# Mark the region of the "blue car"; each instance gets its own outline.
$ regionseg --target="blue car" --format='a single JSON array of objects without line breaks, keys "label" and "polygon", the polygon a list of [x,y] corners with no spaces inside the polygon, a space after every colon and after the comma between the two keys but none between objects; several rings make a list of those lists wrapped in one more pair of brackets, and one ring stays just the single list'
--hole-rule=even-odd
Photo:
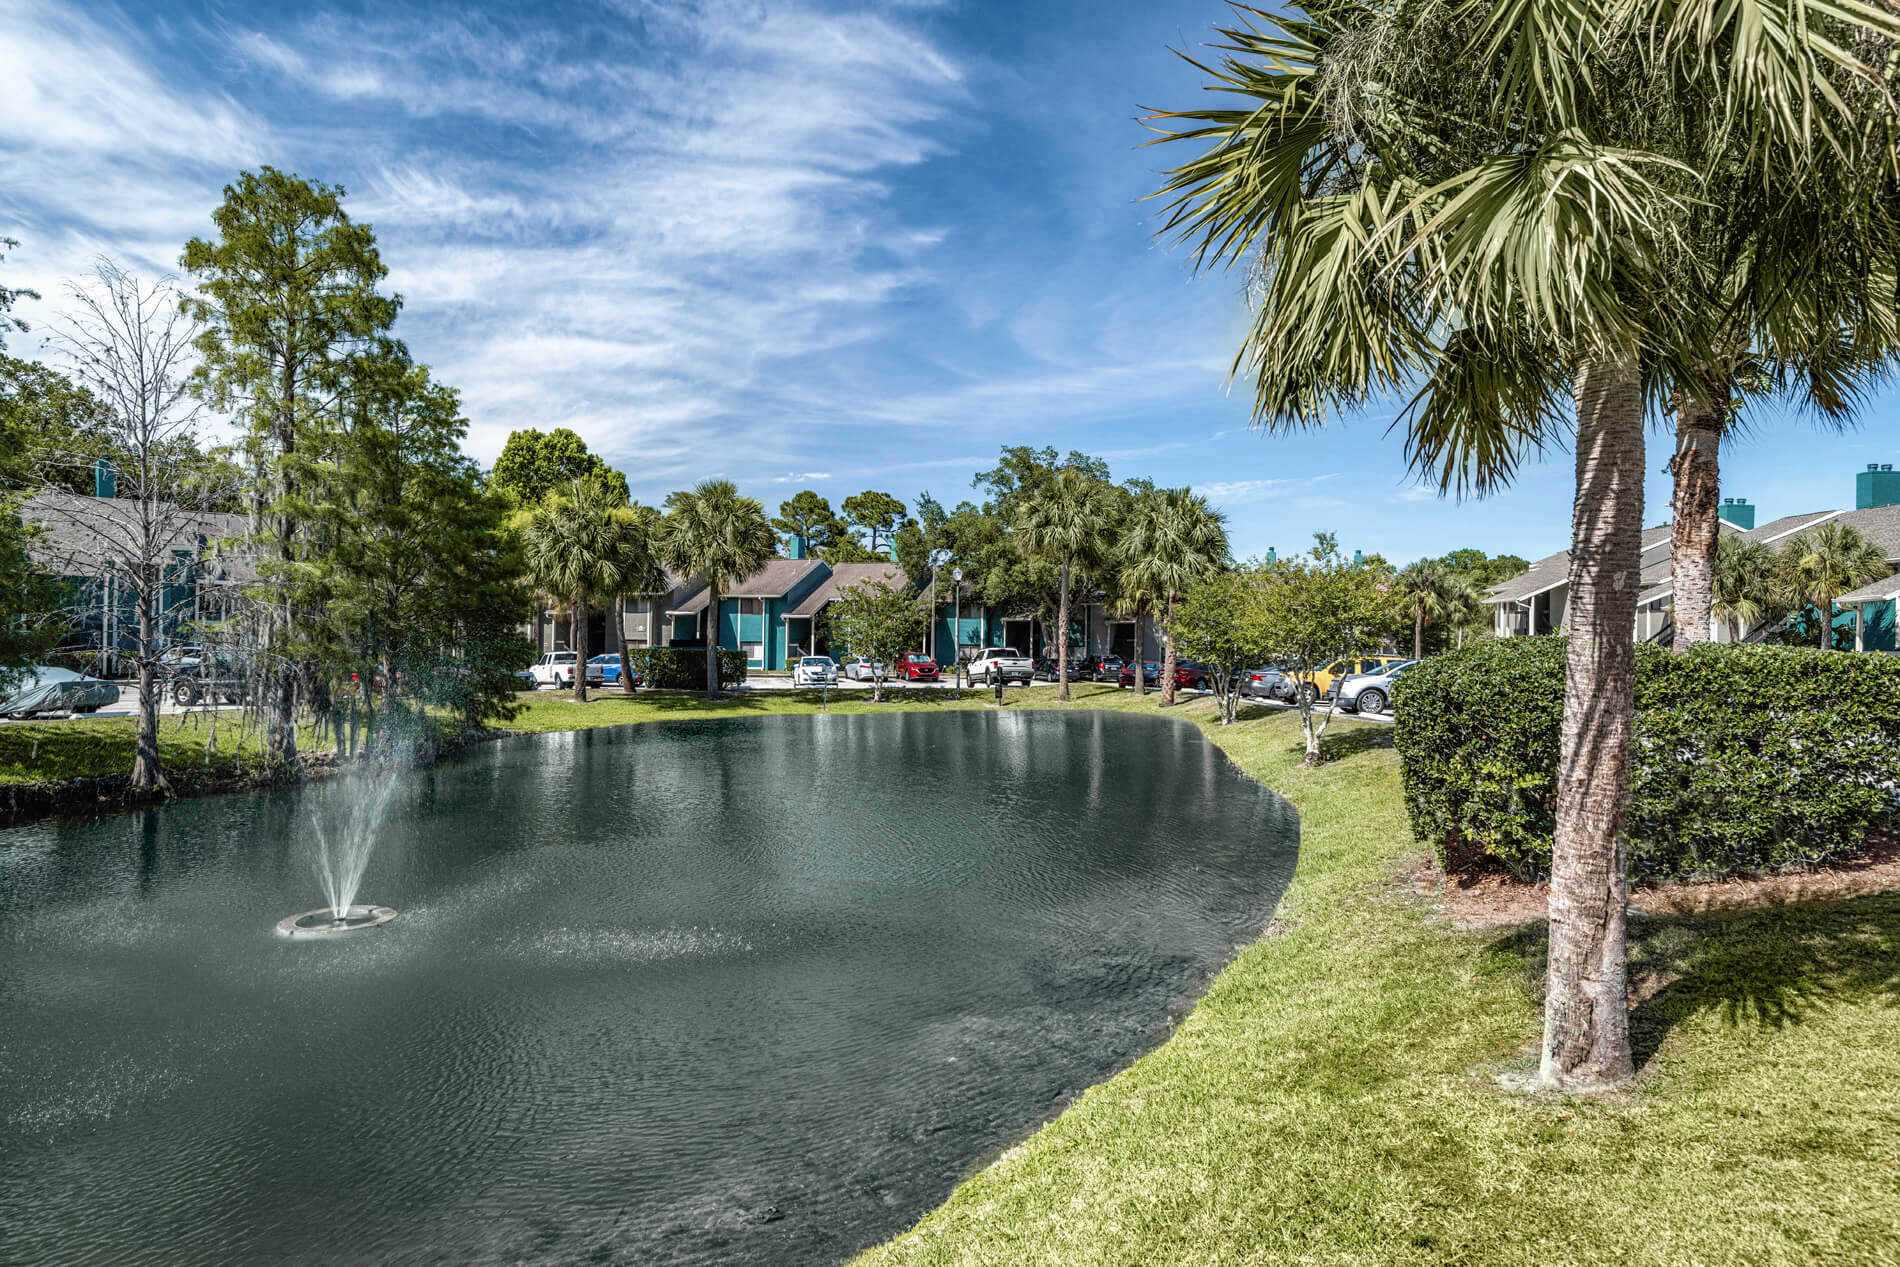
[{"label": "blue car", "polygon": [[[621,670],[620,656],[605,653],[593,657],[588,662],[590,668],[595,667],[599,668],[601,684],[618,684]],[[636,688],[644,684],[641,676],[636,669],[632,674],[632,685]]]}]

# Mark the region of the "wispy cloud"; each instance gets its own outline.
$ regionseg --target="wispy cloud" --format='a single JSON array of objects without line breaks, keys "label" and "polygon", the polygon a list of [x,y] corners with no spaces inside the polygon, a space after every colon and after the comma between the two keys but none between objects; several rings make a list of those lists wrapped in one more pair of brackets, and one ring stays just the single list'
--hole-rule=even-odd
[{"label": "wispy cloud", "polygon": [[829,472],[791,472],[781,476],[773,477],[768,481],[774,484],[811,483],[826,481],[832,478]]}]

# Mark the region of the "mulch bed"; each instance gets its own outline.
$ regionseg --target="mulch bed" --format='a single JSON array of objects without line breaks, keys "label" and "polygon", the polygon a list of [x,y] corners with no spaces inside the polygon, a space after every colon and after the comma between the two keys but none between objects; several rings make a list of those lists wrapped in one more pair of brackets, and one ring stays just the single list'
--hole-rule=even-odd
[{"label": "mulch bed", "polygon": [[[1631,894],[1631,912],[1650,915],[1679,915],[1841,900],[1900,890],[1900,836],[1870,837],[1860,857],[1816,869],[1707,881],[1639,885]],[[1548,883],[1525,883],[1503,872],[1469,870],[1447,876],[1428,852],[1412,858],[1405,877],[1416,894],[1436,901],[1445,917],[1461,928],[1478,929],[1513,925],[1544,918],[1547,913]]]}]

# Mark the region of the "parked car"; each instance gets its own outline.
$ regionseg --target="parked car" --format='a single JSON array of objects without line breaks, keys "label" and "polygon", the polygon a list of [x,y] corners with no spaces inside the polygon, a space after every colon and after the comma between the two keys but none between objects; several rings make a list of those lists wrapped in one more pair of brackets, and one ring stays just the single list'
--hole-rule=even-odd
[{"label": "parked car", "polygon": [[[1160,660],[1139,660],[1144,686],[1158,686],[1162,667]],[[1137,661],[1124,662],[1116,677],[1118,688],[1131,688],[1134,684]]]},{"label": "parked car", "polygon": [[[544,654],[530,669],[537,687],[573,688],[578,654],[571,651],[557,651]],[[586,667],[587,681],[591,686],[603,683],[604,674],[591,660]]]},{"label": "parked car", "polygon": [[1239,688],[1243,696],[1268,699],[1291,703],[1296,699],[1297,687],[1283,666],[1265,666],[1260,668],[1241,670]]},{"label": "parked car", "polygon": [[[1074,655],[1069,662],[1069,680],[1073,682],[1080,681],[1096,680],[1100,663],[1099,658],[1083,655]],[[1059,680],[1059,665],[1056,656],[1047,653],[1036,662],[1034,677],[1053,682]]]},{"label": "parked car", "polygon": [[972,681],[990,685],[1013,682],[1025,686],[1030,684],[1033,673],[1032,661],[1011,647],[990,647],[982,650],[970,661],[968,671]]},{"label": "parked car", "polygon": [[175,703],[181,707],[189,707],[208,700],[214,703],[240,704],[245,700],[248,690],[247,676],[241,663],[226,652],[201,655],[182,661],[168,677],[169,691]]},{"label": "parked car", "polygon": [[1343,658],[1334,661],[1316,672],[1312,682],[1302,688],[1311,701],[1315,702],[1328,692],[1334,678],[1382,671],[1386,666],[1405,661],[1407,657],[1392,655],[1375,655]]},{"label": "parked car", "polygon": [[169,677],[183,670],[195,669],[204,655],[204,648],[197,644],[183,644],[170,647],[160,654],[157,667],[162,676]]},{"label": "parked car", "polygon": [[1114,655],[1099,657],[1095,664],[1092,680],[1101,681],[1116,681],[1125,663],[1122,657]]},{"label": "parked car", "polygon": [[[620,681],[621,659],[618,654],[604,653],[589,659],[589,683],[616,684]],[[644,684],[641,674],[636,668],[632,672],[631,683],[636,689]],[[599,677],[595,676],[595,669],[599,669]]]},{"label": "parked car", "polygon": [[48,666],[35,666],[12,693],[0,701],[0,716],[19,718],[47,712],[93,713],[102,707],[119,703],[120,691],[116,684],[68,669]]},{"label": "parked car", "polygon": [[862,681],[871,681],[878,677],[887,676],[882,666],[866,657],[851,655],[839,663],[838,672],[845,680]]},{"label": "parked car", "polygon": [[827,656],[807,656],[799,659],[793,667],[793,686],[836,686],[839,680],[839,666]]},{"label": "parked car", "polygon": [[908,681],[937,681],[940,677],[939,667],[931,656],[919,653],[913,653],[904,657],[899,661],[897,675]]},{"label": "parked car", "polygon": [[1329,697],[1336,698],[1339,707],[1348,712],[1384,712],[1390,702],[1392,684],[1417,661],[1406,660],[1385,666],[1376,672],[1335,679],[1329,688]]}]

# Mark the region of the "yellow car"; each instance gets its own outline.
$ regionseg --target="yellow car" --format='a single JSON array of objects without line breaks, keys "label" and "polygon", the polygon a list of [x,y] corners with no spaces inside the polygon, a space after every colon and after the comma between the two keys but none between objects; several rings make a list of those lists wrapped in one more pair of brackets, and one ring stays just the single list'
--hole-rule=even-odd
[{"label": "yellow car", "polygon": [[1373,655],[1338,659],[1315,672],[1311,685],[1303,684],[1300,688],[1313,702],[1323,698],[1334,679],[1361,673],[1370,673],[1382,670],[1385,666],[1406,661],[1412,657],[1397,655]]}]

